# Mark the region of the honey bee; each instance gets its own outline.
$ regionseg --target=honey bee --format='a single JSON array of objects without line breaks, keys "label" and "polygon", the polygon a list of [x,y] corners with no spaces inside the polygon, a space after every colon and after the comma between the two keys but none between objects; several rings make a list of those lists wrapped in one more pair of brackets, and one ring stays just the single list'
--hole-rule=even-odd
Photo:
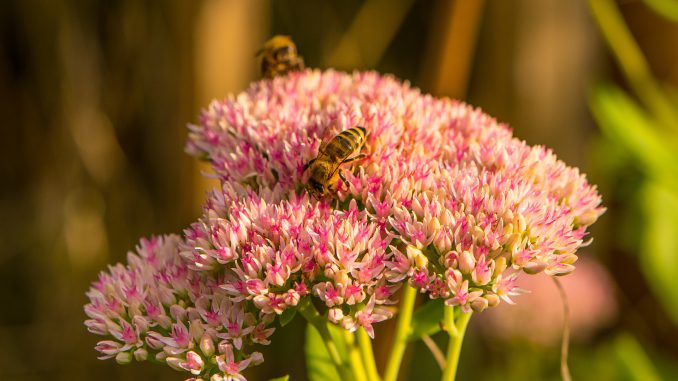
[{"label": "honey bee", "polygon": [[263,48],[256,53],[256,57],[262,55],[261,68],[262,77],[270,79],[276,76],[286,74],[291,71],[304,69],[304,62],[302,57],[298,55],[296,46],[289,36],[277,35],[266,42]]},{"label": "honey bee", "polygon": [[334,136],[329,142],[321,144],[317,157],[309,161],[304,167],[304,171],[309,170],[309,175],[307,185],[307,189],[314,197],[319,198],[323,197],[333,186],[340,179],[346,184],[348,183],[342,172],[341,166],[364,158],[365,154],[360,153],[366,139],[366,131],[364,127],[360,126],[348,129]]}]

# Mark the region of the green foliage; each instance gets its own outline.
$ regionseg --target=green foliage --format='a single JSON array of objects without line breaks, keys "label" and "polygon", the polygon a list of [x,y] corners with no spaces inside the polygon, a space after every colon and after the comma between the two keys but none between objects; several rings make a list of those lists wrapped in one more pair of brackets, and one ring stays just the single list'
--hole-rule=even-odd
[{"label": "green foliage", "polygon": [[285,376],[278,377],[273,379],[268,380],[270,381],[289,381],[289,375],[285,375]]},{"label": "green foliage", "polygon": [[602,130],[608,137],[631,153],[642,170],[649,176],[668,185],[678,191],[678,159],[672,146],[673,140],[662,136],[653,119],[634,101],[618,87],[610,85],[600,85],[595,88],[590,98],[591,107],[595,118]]},{"label": "green foliage", "polygon": [[625,379],[636,381],[662,381],[658,373],[650,358],[643,348],[633,336],[625,334],[619,336],[615,341],[613,345],[619,367],[625,374]]},{"label": "green foliage", "polygon": [[[305,357],[306,355],[307,374],[310,381],[345,381],[340,378],[331,359],[321,336],[312,324],[308,324],[306,330]],[[337,345],[344,364],[348,364],[347,357],[347,352],[346,348],[343,344],[344,342],[341,338],[342,333],[340,328],[332,324],[328,324],[329,331],[334,340]]]},{"label": "green foliage", "polygon": [[651,8],[657,13],[662,16],[674,22],[678,22],[678,1],[674,0],[642,0],[646,5]]},{"label": "green foliage", "polygon": [[642,269],[649,280],[649,284],[666,310],[678,325],[678,279],[677,275],[678,265],[678,193],[656,183],[648,182],[643,188],[641,194],[641,201],[645,215],[643,240],[641,246],[641,261]]},{"label": "green foliage", "polygon": [[637,202],[644,218],[643,224],[635,224],[642,238],[639,247],[640,260],[644,274],[651,288],[676,324],[678,324],[678,245],[678,179],[678,142],[673,134],[662,129],[661,124],[618,87],[610,85],[600,85],[595,88],[590,97],[590,103],[594,116],[602,130],[609,139],[623,149],[630,153],[639,169],[645,173],[646,178],[641,185]]},{"label": "green foliage", "polygon": [[415,311],[412,318],[412,330],[408,337],[408,341],[413,341],[421,339],[422,336],[427,335],[429,336],[441,331],[441,323],[444,317],[444,301],[441,299],[435,299],[427,302]]},{"label": "green foliage", "polygon": [[283,311],[279,318],[279,323],[281,327],[283,327],[287,325],[293,320],[296,315],[297,311],[297,309],[291,308]]},{"label": "green foliage", "polygon": [[[590,4],[597,23],[634,93],[643,102],[643,107],[618,87],[611,85],[601,85],[594,88],[589,101],[594,117],[607,137],[619,147],[629,153],[637,166],[646,176],[640,185],[640,190],[634,201],[642,212],[643,220],[634,222],[640,234],[639,259],[642,269],[650,287],[671,318],[678,324],[678,216],[678,138],[675,133],[677,125],[678,93],[675,88],[663,86],[653,77],[641,50],[636,44],[617,7],[611,1],[597,1],[591,0]],[[678,0],[644,0],[645,4],[660,15],[674,22],[678,22]],[[637,343],[630,337],[619,341],[616,345],[617,352],[625,356],[624,364],[631,364],[635,357],[643,354]],[[641,373],[631,379],[657,379]]]}]

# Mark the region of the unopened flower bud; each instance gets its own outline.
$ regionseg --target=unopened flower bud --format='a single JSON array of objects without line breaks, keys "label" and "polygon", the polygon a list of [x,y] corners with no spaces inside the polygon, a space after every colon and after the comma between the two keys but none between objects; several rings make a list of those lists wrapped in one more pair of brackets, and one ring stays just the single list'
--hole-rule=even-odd
[{"label": "unopened flower bud", "polygon": [[178,304],[175,304],[170,307],[170,316],[172,316],[176,322],[177,321],[185,320],[186,316],[186,309]]},{"label": "unopened flower bud", "polygon": [[471,273],[475,266],[475,259],[473,255],[468,251],[463,251],[460,256],[458,260],[459,264],[459,269],[462,273],[467,274]]},{"label": "unopened flower bud", "polygon": [[571,254],[569,255],[568,255],[560,261],[561,262],[559,263],[572,265],[573,264],[578,260],[578,256],[575,254]]},{"label": "unopened flower bud", "polygon": [[427,224],[426,229],[427,227],[427,234],[430,236],[436,235],[440,232],[441,228],[441,225],[439,219],[433,216]]},{"label": "unopened flower bud", "polygon": [[298,292],[297,292],[293,289],[289,289],[284,295],[284,301],[286,305],[291,306],[296,306],[300,300],[300,296]]},{"label": "unopened flower bud", "polygon": [[338,324],[344,316],[343,311],[339,308],[330,308],[328,312],[328,320],[329,320],[333,323]]},{"label": "unopened flower bud", "polygon": [[533,261],[531,261],[524,265],[523,267],[523,271],[528,274],[532,275],[537,274],[543,271],[547,266],[547,264],[541,261],[537,260]]},{"label": "unopened flower bud", "polygon": [[478,297],[471,302],[471,308],[472,308],[474,312],[481,312],[486,309],[489,305],[489,304],[488,300],[482,297]]},{"label": "unopened flower bud", "polygon": [[347,271],[343,269],[336,272],[334,278],[334,283],[338,285],[347,286],[351,282]]},{"label": "unopened flower bud", "polygon": [[173,369],[178,371],[182,371],[184,370],[180,365],[183,361],[183,360],[177,357],[167,357],[165,360],[168,365]]},{"label": "unopened flower bud", "polygon": [[522,232],[526,231],[527,227],[527,223],[525,218],[522,213],[518,213],[517,218],[516,225],[518,232]]},{"label": "unopened flower bud", "polygon": [[505,271],[507,267],[507,262],[506,258],[502,256],[495,259],[494,260],[494,266],[493,277],[497,277]]},{"label": "unopened flower bud", "polygon": [[415,267],[420,268],[426,267],[428,263],[428,259],[423,253],[420,249],[412,245],[407,245],[406,250],[407,256],[410,261]]},{"label": "unopened flower bud", "polygon": [[223,340],[219,342],[218,347],[219,353],[222,354],[226,353],[232,350],[232,344],[228,342],[230,341],[224,340]]},{"label": "unopened flower bud", "polygon": [[472,236],[476,242],[481,242],[483,241],[485,237],[485,233],[483,229],[476,225],[477,226],[474,226],[471,232]]},{"label": "unopened flower bud", "polygon": [[115,360],[118,364],[127,364],[131,362],[132,360],[132,355],[128,352],[121,352],[116,355]]},{"label": "unopened flower bud", "polygon": [[145,333],[148,329],[148,321],[145,317],[137,315],[132,320],[134,327],[139,331],[137,332]]},{"label": "unopened flower bud", "polygon": [[489,293],[483,296],[488,301],[488,305],[489,307],[493,307],[499,304],[500,303],[500,299],[498,295],[491,293]]},{"label": "unopened flower bud", "polygon": [[161,340],[156,337],[152,335],[150,335],[145,338],[145,341],[150,348],[156,350],[161,350],[164,345]]},{"label": "unopened flower bud", "polygon": [[505,242],[505,246],[507,251],[510,253],[514,252],[517,248],[520,243],[520,237],[521,237],[519,233],[514,233],[509,235]]},{"label": "unopened flower bud", "polygon": [[434,239],[433,243],[437,250],[442,253],[448,252],[451,248],[452,244],[451,238],[446,229],[443,229]]},{"label": "unopened flower bud", "polygon": [[170,328],[172,324],[172,320],[166,315],[160,315],[155,319],[161,327],[165,329],[169,329]]},{"label": "unopened flower bud", "polygon": [[588,226],[594,223],[597,219],[600,213],[598,210],[587,210],[582,214],[574,218],[574,224],[580,226]]},{"label": "unopened flower bud", "polygon": [[136,361],[144,361],[147,359],[148,355],[148,353],[146,349],[142,348],[138,348],[138,349],[134,351],[134,357]]},{"label": "unopened flower bud", "polygon": [[206,334],[202,334],[204,335],[201,337],[199,345],[200,349],[205,356],[210,357],[214,354],[215,348],[214,342],[210,335]]},{"label": "unopened flower bud", "polygon": [[196,319],[196,320],[191,321],[189,325],[189,331],[192,338],[195,339],[202,337],[205,331],[205,329],[201,321]]}]

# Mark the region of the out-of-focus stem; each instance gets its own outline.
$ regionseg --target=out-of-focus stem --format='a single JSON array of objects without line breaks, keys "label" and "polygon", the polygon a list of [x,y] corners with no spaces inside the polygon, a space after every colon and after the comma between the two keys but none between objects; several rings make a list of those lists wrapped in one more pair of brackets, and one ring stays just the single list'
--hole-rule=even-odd
[{"label": "out-of-focus stem", "polygon": [[438,21],[440,25],[436,33],[432,34],[432,40],[430,56],[431,63],[426,66],[427,71],[426,75],[434,94],[448,96],[459,99],[465,99],[476,46],[478,33],[482,20],[485,0],[466,0],[464,1],[440,2],[438,6],[443,14],[437,17],[445,20]]},{"label": "out-of-focus stem", "polygon": [[568,365],[569,341],[570,331],[569,316],[570,314],[569,309],[569,305],[565,291],[558,278],[552,277],[553,280],[559,292],[563,305],[564,322],[561,349],[561,376],[564,381],[571,381],[571,376]]},{"label": "out-of-focus stem", "polygon": [[466,328],[472,314],[471,312],[466,313],[462,312],[454,324],[456,331],[456,335],[450,332],[446,358],[446,365],[442,376],[441,381],[453,381],[455,378],[461,348]]},{"label": "out-of-focus stem", "polygon": [[349,360],[350,365],[354,376],[356,381],[369,381],[366,373],[366,368],[364,364],[361,356],[360,349],[356,346],[355,339],[354,335],[348,331],[344,331],[344,337],[347,344]]},{"label": "out-of-focus stem", "polygon": [[678,127],[678,114],[671,103],[653,77],[648,64],[627,26],[620,11],[613,0],[589,0],[590,8],[606,42],[612,51],[630,85],[649,110],[666,126]]},{"label": "out-of-focus stem", "polygon": [[423,335],[422,340],[429,349],[434,357],[439,366],[442,371],[445,367],[445,356],[435,342],[431,337],[427,335]]},{"label": "out-of-focus stem", "polygon": [[384,381],[396,381],[402,360],[407,344],[407,339],[410,332],[410,325],[417,293],[416,289],[409,285],[405,285],[401,299],[398,319],[395,334],[394,343],[386,365]]},{"label": "out-of-focus stem", "polygon": [[358,343],[360,351],[368,378],[371,381],[380,381],[380,377],[376,366],[372,344],[371,339],[363,328],[359,328],[357,332]]}]

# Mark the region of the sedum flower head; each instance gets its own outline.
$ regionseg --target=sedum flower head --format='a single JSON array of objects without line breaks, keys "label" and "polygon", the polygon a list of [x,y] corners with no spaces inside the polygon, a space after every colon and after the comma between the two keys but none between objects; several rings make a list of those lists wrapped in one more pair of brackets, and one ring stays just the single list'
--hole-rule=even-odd
[{"label": "sedum flower head", "polygon": [[[201,218],[184,230],[183,237],[169,236],[142,240],[136,252],[128,255],[128,266],[117,265],[102,273],[88,293],[87,326],[91,332],[109,337],[96,346],[103,358],[113,358],[122,363],[156,358],[201,380],[243,380],[241,371],[264,360],[260,353],[251,351],[256,344],[268,344],[275,318],[314,305],[328,320],[352,332],[361,326],[373,337],[373,324],[392,317],[396,291],[405,281],[432,298],[443,298],[448,305],[479,311],[517,294],[516,279],[522,274],[568,275],[574,268],[577,249],[585,244],[586,228],[603,213],[598,193],[577,169],[566,166],[544,147],[532,147],[513,137],[510,130],[482,112],[459,102],[425,95],[398,80],[372,72],[345,73],[334,71],[305,70],[254,83],[242,94],[213,102],[190,128],[187,152],[209,161],[222,186],[208,194]],[[337,183],[336,194],[321,200],[310,197],[305,189],[304,165],[317,156],[321,143],[356,125],[366,128],[365,158],[344,169],[347,184]]]},{"label": "sedum flower head", "polygon": [[[602,214],[599,194],[576,169],[567,166],[545,147],[531,145],[512,137],[511,130],[478,110],[449,99],[437,99],[394,79],[371,72],[304,71],[253,84],[246,92],[213,103],[201,115],[199,124],[192,125],[187,150],[209,160],[224,189],[211,194],[202,219],[186,231],[187,241],[182,253],[197,270],[224,271],[226,283],[221,286],[236,299],[250,301],[265,314],[281,313],[308,292],[326,305],[329,317],[351,330],[358,325],[371,327],[367,314],[382,320],[390,315],[383,305],[392,303],[392,292],[403,279],[433,298],[445,298],[446,304],[481,310],[517,294],[516,279],[521,273],[563,275],[573,272],[577,249],[585,244],[586,228]],[[338,184],[337,199],[314,200],[304,190],[304,164],[316,156],[320,143],[353,126],[364,126],[368,134],[364,150],[368,157],[344,171],[349,185]],[[381,308],[378,313],[358,313],[365,308]]]}]

